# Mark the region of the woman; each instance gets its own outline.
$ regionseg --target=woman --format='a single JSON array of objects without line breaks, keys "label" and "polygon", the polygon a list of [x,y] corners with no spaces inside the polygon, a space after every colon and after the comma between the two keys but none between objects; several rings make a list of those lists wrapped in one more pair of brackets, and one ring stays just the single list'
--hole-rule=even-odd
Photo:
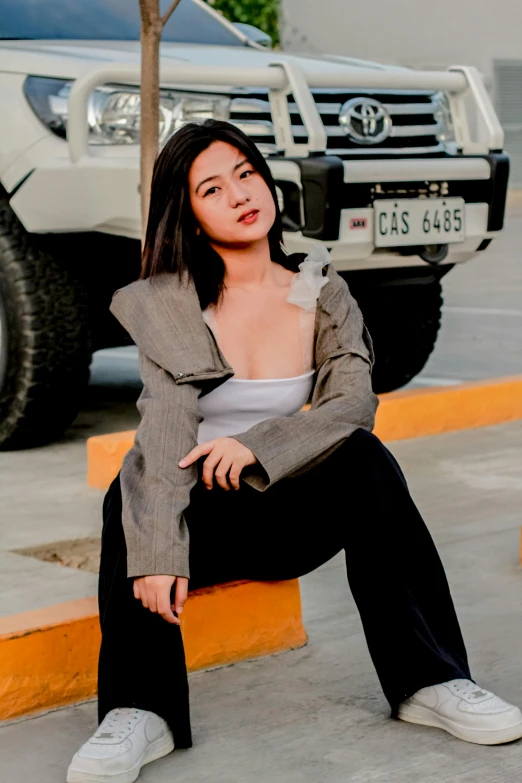
[{"label": "woman", "polygon": [[[144,387],[137,406],[142,416],[134,444],[105,497],[99,594],[102,641],[99,664],[99,728],[72,759],[68,782],[135,781],[142,766],[176,748],[192,746],[187,679],[179,619],[189,588],[237,579],[281,580],[305,575],[344,549],[349,583],[361,616],[369,650],[394,718],[442,728],[461,739],[483,744],[506,742],[522,737],[522,712],[474,684],[442,564],[396,460],[372,432],[377,402],[371,388],[372,344],[358,307],[322,245],[315,245],[307,257],[285,254],[275,185],[265,160],[244,134],[226,122],[187,124],[170,139],[156,161],[141,279],[116,292],[110,308],[137,344]],[[311,410],[300,411],[311,395]]]}]

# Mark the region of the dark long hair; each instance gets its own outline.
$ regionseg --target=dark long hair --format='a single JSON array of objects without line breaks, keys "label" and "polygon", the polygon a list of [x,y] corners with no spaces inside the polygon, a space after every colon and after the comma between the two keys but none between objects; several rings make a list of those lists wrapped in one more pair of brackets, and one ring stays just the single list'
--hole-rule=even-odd
[{"label": "dark long hair", "polygon": [[162,273],[178,273],[181,279],[185,271],[192,275],[202,309],[217,302],[222,293],[225,268],[222,258],[209,244],[203,233],[196,234],[196,220],[191,207],[188,184],[188,176],[192,164],[198,155],[216,141],[229,143],[240,151],[263,178],[271,192],[276,208],[275,220],[268,234],[271,260],[297,272],[296,259],[284,252],[282,241],[282,222],[274,179],[264,158],[254,143],[239,129],[227,122],[209,119],[202,123],[188,123],[173,135],[164,146],[155,163],[152,182],[151,198],[145,242],[142,257],[141,280]]}]

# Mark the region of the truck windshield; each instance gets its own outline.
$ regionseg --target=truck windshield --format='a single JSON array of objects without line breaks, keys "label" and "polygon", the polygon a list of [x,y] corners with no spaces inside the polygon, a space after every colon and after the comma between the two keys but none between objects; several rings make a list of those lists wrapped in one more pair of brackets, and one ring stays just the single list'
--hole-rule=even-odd
[{"label": "truck windshield", "polygon": [[[14,0],[0,0],[0,39],[29,40],[95,40],[134,41],[140,38],[140,17],[138,0]],[[203,7],[192,0],[182,0],[164,29],[162,40],[172,42],[240,46],[244,45],[241,39]],[[160,0],[161,12],[165,12],[171,4],[169,0]]]}]

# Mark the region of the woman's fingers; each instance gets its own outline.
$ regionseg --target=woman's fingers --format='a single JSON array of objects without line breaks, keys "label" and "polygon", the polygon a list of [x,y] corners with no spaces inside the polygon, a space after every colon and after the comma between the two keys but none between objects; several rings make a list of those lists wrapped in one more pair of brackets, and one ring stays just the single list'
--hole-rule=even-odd
[{"label": "woman's fingers", "polygon": [[239,490],[240,486],[239,480],[242,467],[237,461],[232,464],[229,473],[229,479],[230,483],[234,489]]},{"label": "woman's fingers", "polygon": [[158,612],[164,620],[171,624],[181,625],[179,619],[173,614],[170,600],[171,588],[167,587],[158,597]]},{"label": "woman's fingers", "polygon": [[210,440],[202,443],[192,449],[178,464],[179,466],[183,468],[188,466],[194,462],[202,456],[211,452],[215,444],[215,440]]},{"label": "woman's fingers", "polygon": [[187,598],[188,592],[188,585],[189,581],[188,578],[182,577],[176,577],[174,608],[178,615],[182,613]]},{"label": "woman's fingers", "polygon": [[148,606],[149,610],[155,613],[159,610],[157,608],[158,602],[158,594],[157,596],[158,588],[153,587],[149,586],[147,588],[147,596]]},{"label": "woman's fingers", "polygon": [[202,475],[201,479],[205,485],[209,490],[213,488],[214,471],[221,459],[221,454],[218,454],[215,447],[204,462],[203,461]]},{"label": "woman's fingers", "polygon": [[213,485],[213,478],[214,474],[218,484],[225,490],[230,490],[232,487],[237,490],[241,487],[239,482],[241,471],[244,466],[240,460],[231,458],[226,456],[214,457],[214,451],[203,464],[202,479],[208,489],[212,489]]},{"label": "woman's fingers", "polygon": [[192,449],[187,456],[178,463],[180,467],[186,467],[204,455],[208,455],[204,461],[201,478],[207,489],[213,489],[214,476],[221,487],[226,490],[240,488],[239,477],[244,466],[257,463],[257,459],[251,450],[247,448],[233,437],[223,437],[204,442]]},{"label": "woman's fingers", "polygon": [[146,586],[143,581],[142,581],[140,585],[140,599],[144,607],[148,609],[149,608],[148,597]]},{"label": "woman's fingers", "polygon": [[228,473],[231,468],[232,464],[230,460],[225,457],[222,457],[215,470],[215,475],[217,483],[224,489],[228,491],[231,488],[228,482]]},{"label": "woman's fingers", "polygon": [[170,599],[172,585],[176,580],[176,576],[164,575],[152,575],[150,576],[135,578],[133,585],[134,596],[141,601],[143,606],[154,613],[159,613],[167,622],[180,625],[178,618],[173,615]]}]

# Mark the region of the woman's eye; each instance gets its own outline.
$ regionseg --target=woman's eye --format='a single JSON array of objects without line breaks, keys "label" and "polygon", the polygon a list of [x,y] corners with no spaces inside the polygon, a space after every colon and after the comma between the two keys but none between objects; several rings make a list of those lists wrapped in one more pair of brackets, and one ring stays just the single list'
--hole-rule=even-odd
[{"label": "woman's eye", "polygon": [[249,175],[255,173],[254,170],[246,170],[241,173],[241,178],[244,178]]},{"label": "woman's eye", "polygon": [[217,186],[214,186],[210,188],[205,192],[204,197],[208,196],[206,195],[211,195],[218,190]]}]

